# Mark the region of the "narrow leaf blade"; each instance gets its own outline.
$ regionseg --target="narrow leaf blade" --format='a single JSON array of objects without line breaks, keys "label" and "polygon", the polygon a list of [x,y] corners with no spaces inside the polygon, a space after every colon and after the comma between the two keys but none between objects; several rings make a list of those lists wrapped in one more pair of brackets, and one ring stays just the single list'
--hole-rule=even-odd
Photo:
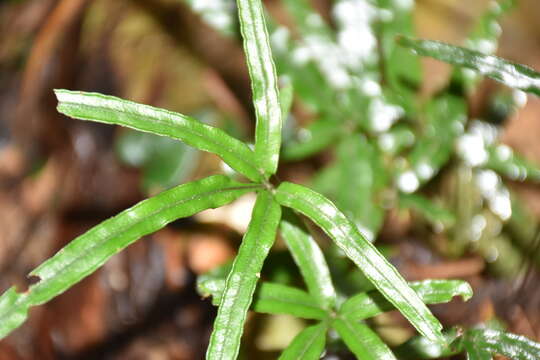
[{"label": "narrow leaf blade", "polygon": [[264,191],[259,194],[252,213],[252,218],[230,272],[227,278],[225,288],[216,318],[214,322],[214,327],[207,352],[207,359],[235,359],[238,354],[240,341],[247,312],[252,300],[258,278],[265,259],[275,239],[277,229],[281,215],[281,208],[275,201],[270,193]]},{"label": "narrow leaf blade", "polygon": [[280,224],[280,229],[282,237],[291,253],[294,260],[299,268],[310,294],[314,297],[322,308],[329,309],[334,308],[336,301],[336,292],[332,283],[328,266],[321,250],[313,238],[297,216],[292,211],[288,210],[284,212],[284,216]]},{"label": "narrow leaf blade", "polygon": [[[486,55],[493,55],[497,50],[499,38],[501,34],[501,28],[500,21],[503,16],[516,5],[516,0],[495,0],[486,9],[484,13],[478,18],[473,30],[469,35],[465,41],[467,48],[478,51]],[[478,81],[479,74],[463,71],[466,69],[455,69],[453,77],[463,84],[468,91],[473,90]]]},{"label": "narrow leaf blade", "polygon": [[492,356],[490,352],[483,350],[485,349],[477,348],[475,347],[470,344],[466,344],[464,345],[466,352],[467,356],[467,360],[492,360]]},{"label": "narrow leaf blade", "polygon": [[306,292],[296,288],[274,283],[262,283],[256,292],[253,307],[256,312],[274,314],[289,314],[298,317],[308,319],[317,319],[321,320],[327,317],[327,312],[321,308],[315,299]]},{"label": "narrow leaf blade", "polygon": [[232,261],[224,264],[213,269],[206,273],[197,276],[196,284],[198,293],[204,297],[212,297],[212,304],[217,307],[221,303],[221,299],[225,286],[226,278],[230,271],[232,266]]},{"label": "narrow leaf blade", "polygon": [[[409,285],[418,295],[424,303],[429,304],[445,303],[451,301],[454,296],[461,296],[464,300],[468,300],[473,294],[472,289],[467,282],[459,280],[424,280],[426,281],[410,282]],[[379,291],[371,291],[358,294],[348,299],[341,307],[339,311],[340,316],[356,320],[360,320],[372,317],[381,313],[395,309],[392,303],[385,299]]]},{"label": "narrow leaf blade", "polygon": [[463,351],[463,344],[461,336],[463,329],[453,328],[442,333],[446,339],[446,343],[445,345],[434,343],[422,336],[417,336],[413,337],[404,343],[393,349],[398,358],[404,360],[408,359],[412,360],[425,359],[438,359],[444,357],[450,357]]},{"label": "narrow leaf blade", "polygon": [[355,354],[358,359],[365,360],[395,360],[396,358],[389,348],[372,329],[364,323],[351,321],[347,319],[338,318],[333,321],[332,326],[339,334],[349,349]]},{"label": "narrow leaf blade", "polygon": [[503,355],[515,360],[534,360],[539,358],[540,354],[540,343],[535,342],[523,336],[492,329],[474,329],[472,330],[468,330],[464,338],[464,345],[470,347],[479,348],[494,354],[498,354]]},{"label": "narrow leaf blade", "polygon": [[[281,284],[266,282],[261,282],[258,286],[253,297],[253,301],[251,309],[259,313],[278,314],[287,314],[306,319],[317,319],[321,320],[327,317],[327,312],[321,308],[314,298],[304,291],[297,288],[286,286]],[[197,280],[197,285],[199,293],[204,296],[212,296],[212,303],[218,307],[222,301],[223,294],[225,287],[226,278],[213,277],[205,277],[201,281]]]},{"label": "narrow leaf blade", "polygon": [[305,329],[298,334],[284,351],[279,358],[279,360],[318,360],[324,350],[326,339],[326,335],[327,327],[325,323],[319,323],[319,324],[306,327]]},{"label": "narrow leaf blade", "polygon": [[486,55],[480,52],[436,41],[399,37],[397,42],[403,46],[411,49],[419,55],[424,56],[432,57],[438,60],[454,65],[472,69],[485,76],[489,77],[510,87],[522,90],[533,94],[540,95],[540,73],[526,66],[510,62],[496,56]]},{"label": "narrow leaf blade", "polygon": [[61,113],[73,118],[111,124],[116,124],[142,131],[169,137],[180,140],[191,146],[217,155],[232,168],[254,181],[260,181],[262,176],[253,153],[246,144],[230,136],[220,129],[205,124],[187,116],[173,112],[101,94],[56,89],[55,93],[59,102],[57,109]]},{"label": "narrow leaf blade", "polygon": [[252,85],[253,101],[256,113],[255,155],[267,175],[271,175],[275,173],[278,165],[281,142],[282,114],[279,98],[278,83],[267,31],[262,4],[261,0],[237,0],[241,32],[244,40],[244,48]]},{"label": "narrow leaf blade", "polygon": [[192,215],[202,210],[221,206],[234,200],[247,192],[259,189],[261,185],[238,183],[223,175],[217,175],[178,186],[149,199],[143,201],[96,226],[74,240],[55,255],[30,273],[30,275],[39,277],[40,281],[30,287],[27,292],[18,294],[12,288],[0,298],[0,337],[5,336],[25,320],[28,309],[32,306],[39,305],[60,294],[105,263],[112,256],[136,240],[163,227],[174,220]]},{"label": "narrow leaf blade", "polygon": [[422,334],[436,342],[444,342],[441,332],[442,326],[414,291],[407,284],[398,272],[379,252],[374,246],[361,235],[355,225],[327,199],[320,194],[300,185],[284,182],[279,187],[276,192],[276,200],[281,204],[299,211],[311,219],[325,231],[357,266],[363,271],[366,276],[377,288]]}]

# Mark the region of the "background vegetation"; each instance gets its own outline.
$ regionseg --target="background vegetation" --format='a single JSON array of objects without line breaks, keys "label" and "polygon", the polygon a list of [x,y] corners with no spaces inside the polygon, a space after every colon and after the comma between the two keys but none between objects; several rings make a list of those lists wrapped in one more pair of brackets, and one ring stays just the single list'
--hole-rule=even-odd
[{"label": "background vegetation", "polygon": [[[314,2],[319,17],[296,1],[267,2],[272,19],[271,32],[278,70],[284,87],[293,84],[294,99],[284,134],[283,157],[289,161],[280,168],[279,178],[309,184],[333,199],[392,260],[410,281],[428,278],[461,278],[470,281],[476,293],[472,300],[434,307],[434,312],[446,326],[487,324],[538,339],[538,317],[536,216],[538,205],[535,185],[521,185],[538,181],[535,111],[538,100],[471,76],[426,60],[422,79],[418,57],[394,44],[395,33],[410,34],[414,25],[407,12],[394,12],[389,22],[383,10],[374,18],[350,18],[354,11],[331,12],[330,2]],[[24,275],[82,231],[144,197],[183,182],[228,169],[214,156],[200,153],[176,142],[139,133],[60,118],[51,89],[60,87],[104,92],[190,114],[246,140],[253,130],[250,88],[234,18],[226,16],[233,7],[204,8],[213,2],[141,1],[69,1],[13,1],[0,5],[2,33],[14,34],[2,42],[0,52],[2,88],[3,139],[0,160],[2,180],[2,288],[16,282],[22,291],[33,281]],[[246,198],[223,211],[210,212],[173,225],[111,260],[105,268],[47,306],[34,310],[26,326],[0,344],[5,358],[121,358],[132,357],[197,358],[203,355],[215,310],[195,292],[195,277],[230,259],[244,230],[254,198]],[[528,21],[538,6],[524,1],[506,18],[488,2],[473,2],[464,10],[451,2],[417,1],[416,26],[424,37],[446,40],[489,52],[496,50],[497,24],[505,19],[501,55],[535,66],[534,21]],[[252,315],[246,333],[246,354],[273,358],[305,324],[289,317]],[[324,249],[341,292],[351,295],[366,288],[366,283],[337,250],[329,246]],[[391,346],[400,344],[415,332],[395,313],[375,317],[371,324]],[[295,285],[299,280],[291,258],[276,250],[264,275],[276,282]],[[365,24],[375,46],[363,49],[354,46],[359,24]],[[326,356],[351,356],[337,340]],[[355,61],[364,55],[362,67]]]}]

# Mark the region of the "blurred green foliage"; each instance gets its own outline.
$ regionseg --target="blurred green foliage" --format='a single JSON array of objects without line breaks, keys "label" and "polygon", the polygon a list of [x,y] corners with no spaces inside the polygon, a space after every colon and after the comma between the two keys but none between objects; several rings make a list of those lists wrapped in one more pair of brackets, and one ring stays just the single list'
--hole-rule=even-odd
[{"label": "blurred green foliage", "polygon": [[[428,98],[419,96],[423,78],[418,55],[397,43],[396,38],[414,36],[413,15],[415,2],[395,0],[333,0],[329,18],[318,12],[308,0],[284,0],[279,3],[293,22],[282,25],[274,15],[275,10],[267,15],[273,52],[279,76],[294,88],[294,100],[283,134],[282,159],[290,162],[307,161],[324,154],[324,165],[313,174],[309,185],[333,200],[371,241],[376,241],[390,208],[415,215],[415,220],[427,224],[418,228],[432,230],[421,235],[438,240],[429,241],[443,256],[458,257],[472,253],[481,254],[495,275],[516,277],[524,268],[538,264],[540,256],[533,251],[537,230],[536,222],[525,206],[509,187],[507,180],[538,182],[540,168],[498,140],[503,122],[526,102],[526,94],[519,90],[498,87],[480,118],[469,117],[468,98],[475,90],[484,72],[455,67],[447,86]],[[511,0],[491,0],[463,44],[479,54],[491,55],[496,51],[501,29],[498,20],[516,4]],[[364,277],[345,263],[339,264],[339,250],[330,248],[324,251],[339,292],[348,295],[371,287]],[[466,337],[459,351],[467,351],[472,358],[473,347],[467,344],[473,337]],[[318,328],[310,327],[305,330],[318,337]]]}]

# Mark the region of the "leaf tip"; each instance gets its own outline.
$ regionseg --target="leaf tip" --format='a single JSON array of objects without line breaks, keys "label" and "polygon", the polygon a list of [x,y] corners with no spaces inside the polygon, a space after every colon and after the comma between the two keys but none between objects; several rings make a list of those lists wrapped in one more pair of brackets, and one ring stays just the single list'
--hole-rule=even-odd
[{"label": "leaf tip", "polygon": [[460,284],[458,291],[459,294],[463,300],[464,301],[468,301],[474,295],[473,290],[469,283],[465,281]]},{"label": "leaf tip", "polygon": [[69,90],[63,89],[53,89],[53,91],[58,100],[60,101],[60,99],[64,93],[68,91]]}]

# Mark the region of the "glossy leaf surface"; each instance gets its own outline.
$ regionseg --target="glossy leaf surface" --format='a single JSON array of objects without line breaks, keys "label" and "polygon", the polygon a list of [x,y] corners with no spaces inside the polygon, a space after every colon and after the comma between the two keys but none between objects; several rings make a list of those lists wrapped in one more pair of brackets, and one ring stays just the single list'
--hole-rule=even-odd
[{"label": "glossy leaf surface", "polygon": [[256,312],[274,314],[289,314],[298,317],[309,319],[323,319],[327,317],[327,312],[321,308],[315,299],[311,295],[306,292],[296,288],[274,283],[262,283],[256,292],[253,308]]},{"label": "glossy leaf surface", "polygon": [[470,344],[466,344],[464,345],[466,352],[467,356],[467,360],[492,360],[492,355],[487,351],[483,349],[474,347]]},{"label": "glossy leaf surface", "polygon": [[453,328],[444,332],[443,335],[445,336],[447,345],[434,343],[422,336],[417,336],[413,337],[406,342],[393,349],[399,359],[408,360],[431,359],[438,359],[444,357],[448,357],[462,352],[463,350],[462,338],[459,337],[462,332],[462,329]]},{"label": "glossy leaf surface", "polygon": [[310,294],[315,298],[321,307],[325,309],[329,309],[333,308],[336,302],[336,292],[332,283],[328,266],[321,250],[299,218],[291,210],[285,210],[284,215],[280,224],[280,232],[295,262],[299,268]]},{"label": "glossy leaf surface", "polygon": [[[516,4],[515,0],[490,0],[490,1],[483,15],[479,17],[477,22],[474,28],[465,41],[466,47],[469,49],[474,50],[486,55],[494,55],[498,47],[498,41],[503,29],[499,23],[504,14],[510,10]],[[460,68],[454,70],[453,78],[464,85],[466,90],[473,91],[481,75],[466,68]]]},{"label": "glossy leaf surface", "polygon": [[359,360],[395,360],[396,358],[390,349],[370,327],[362,322],[358,322],[347,319],[337,318],[332,322],[332,326],[339,334],[347,346],[356,356]]},{"label": "glossy leaf surface", "polygon": [[318,323],[320,324],[309,326],[307,327],[298,334],[284,351],[279,358],[279,360],[317,360],[320,358],[325,346],[326,340],[326,335],[327,327],[325,323]]},{"label": "glossy leaf surface", "polygon": [[0,336],[4,336],[23,322],[26,318],[29,307],[44,303],[63,292],[102,265],[112,256],[139,238],[156,231],[174,220],[192,215],[205,209],[216,208],[228,203],[248,192],[259,189],[259,185],[238,183],[225,176],[218,175],[178,186],[149,199],[145,200],[96,226],[74,240],[55,255],[30,273],[30,276],[39,277],[40,281],[30,287],[27,292],[18,294],[13,287],[0,298]]},{"label": "glossy leaf surface", "polygon": [[232,261],[215,268],[206,273],[197,276],[197,292],[203,297],[212,297],[212,305],[217,306],[221,303],[221,299],[225,286],[226,278],[230,271],[232,266]]},{"label": "glossy leaf surface", "polygon": [[[267,282],[260,282],[254,294],[251,309],[257,312],[273,314],[287,314],[307,319],[323,319],[327,317],[327,313],[317,302],[315,298],[306,292],[297,288],[275,283]],[[224,275],[219,267],[217,272],[213,272],[201,276],[197,281],[197,288],[199,293],[203,296],[212,296],[212,304],[216,306],[220,305],[225,287],[225,273]]]},{"label": "glossy leaf surface", "polygon": [[[466,302],[473,294],[471,287],[467,282],[459,280],[423,280],[425,281],[409,282],[410,287],[417,293],[424,303],[429,304],[445,303],[451,301],[454,296],[461,296]],[[380,292],[373,291],[358,294],[348,299],[341,307],[339,311],[341,316],[356,320],[360,320],[372,317],[386,311],[394,310],[395,308],[391,303],[382,296]]]},{"label": "glossy leaf surface", "polygon": [[323,229],[355,264],[363,271],[366,276],[389,301],[424,335],[434,341],[444,341],[440,332],[442,326],[414,291],[407,284],[396,269],[384,258],[374,246],[361,235],[353,223],[330,201],[320,194],[300,185],[284,182],[278,188],[276,192],[276,200],[281,204],[299,211],[308,217]]},{"label": "glossy leaf surface", "polygon": [[506,356],[514,360],[537,360],[540,356],[540,343],[535,342],[527,338],[526,337],[491,329],[472,329],[467,331],[464,340],[466,346],[477,348],[487,351],[493,354],[497,354]]},{"label": "glossy leaf surface", "polygon": [[207,353],[207,359],[235,359],[238,354],[241,337],[247,312],[252,300],[256,285],[265,259],[275,239],[277,230],[281,215],[281,208],[268,191],[259,192],[252,214],[250,223],[226,281],[225,288],[215,321]]},{"label": "glossy leaf surface", "polygon": [[261,0],[237,0],[238,11],[241,32],[244,40],[244,48],[250,76],[253,96],[253,102],[256,114],[255,152],[257,160],[268,176],[275,173],[278,165],[281,143],[282,111],[280,105],[277,78],[264,17],[263,6]]},{"label": "glossy leaf surface", "polygon": [[408,37],[400,37],[398,41],[400,45],[407,47],[415,51],[418,55],[431,57],[455,65],[472,69],[485,76],[489,77],[510,87],[522,90],[533,94],[540,95],[540,73],[524,65],[513,63],[498,57],[490,55],[485,55],[480,52],[436,41],[407,38]]},{"label": "glossy leaf surface", "polygon": [[73,118],[111,124],[116,124],[143,131],[180,140],[193,147],[213,153],[219,156],[232,168],[254,181],[260,181],[262,176],[253,153],[246,144],[230,136],[220,129],[207,125],[192,118],[173,112],[101,94],[62,90],[54,90],[59,102],[58,111]]}]

